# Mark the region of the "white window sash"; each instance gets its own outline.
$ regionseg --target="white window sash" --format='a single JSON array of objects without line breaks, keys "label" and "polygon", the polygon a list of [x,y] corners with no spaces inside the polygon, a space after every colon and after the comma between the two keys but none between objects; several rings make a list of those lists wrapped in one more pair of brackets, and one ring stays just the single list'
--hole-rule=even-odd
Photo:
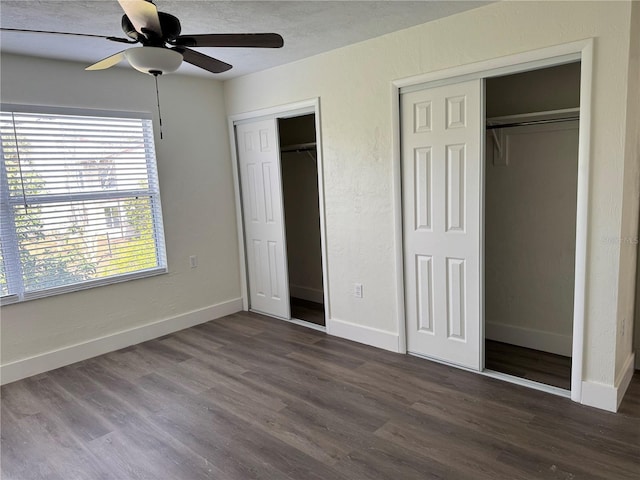
[{"label": "white window sash", "polygon": [[[82,134],[68,134],[70,138],[86,152],[90,165],[88,171],[90,185],[87,191],[63,193],[56,192],[61,188],[79,189],[70,185],[78,182],[73,172],[82,172],[78,155],[67,162],[63,157],[64,151],[49,156],[47,144],[53,132],[54,141],[67,136],[63,132],[65,125],[85,125],[76,123],[77,119],[70,118],[56,124],[42,123],[47,131],[39,132],[38,125],[29,127],[29,137],[36,146],[24,151],[27,164],[34,158],[38,166],[37,173],[48,181],[47,188],[54,193],[33,194],[22,186],[21,191],[10,191],[4,150],[2,154],[2,166],[0,177],[0,212],[2,224],[2,250],[8,294],[0,297],[0,304],[6,304],[85,289],[164,273],[168,271],[166,257],[163,223],[152,126],[150,114],[133,112],[112,112],[46,107],[21,106],[2,104],[0,108],[4,115],[12,114],[12,126],[14,119],[13,114],[29,113],[48,117],[57,115],[104,118],[140,120],[141,131],[136,127],[127,127],[128,136],[136,152],[130,161],[121,153],[126,143],[116,133],[113,151],[107,147],[105,158],[118,158],[113,167],[121,170],[120,175],[113,178],[136,183],[140,179],[145,180],[146,188],[98,189],[103,187],[101,163],[94,163],[101,158],[91,151],[103,153],[99,146],[99,141],[108,141],[110,134],[101,125],[100,118],[91,121],[90,132],[97,132],[94,136]],[[19,208],[39,208],[51,205],[55,216],[55,205],[61,205],[60,218],[63,223],[66,211],[72,226],[74,205],[96,209],[105,208],[100,202],[119,202],[137,198],[148,199],[152,226],[152,239],[155,249],[155,266],[124,273],[109,274],[114,268],[107,263],[104,272],[109,276],[84,280],[66,285],[40,288],[26,292],[19,240],[15,216]],[[119,206],[115,211],[118,218],[111,218],[111,227],[105,215],[105,229],[117,230],[116,223],[121,226],[124,216]],[[17,165],[22,176],[20,145],[14,134],[15,147],[12,152],[12,166]],[[135,253],[122,253],[119,262],[135,257]],[[89,235],[100,235],[100,230],[95,225],[89,229]],[[45,228],[45,234],[50,231],[59,236],[55,226]],[[85,138],[89,138],[86,149],[82,143]],[[66,164],[70,166],[69,174],[65,176]],[[66,245],[73,245],[73,240],[66,239]],[[152,257],[147,255],[141,262],[149,261]],[[87,237],[89,242],[96,242],[95,238]],[[83,237],[78,237],[79,247]],[[63,248],[63,253],[73,251]],[[82,255],[92,254],[89,250]],[[105,164],[108,170],[112,164]],[[144,167],[139,164],[142,159]],[[80,229],[85,230],[84,223]]]}]

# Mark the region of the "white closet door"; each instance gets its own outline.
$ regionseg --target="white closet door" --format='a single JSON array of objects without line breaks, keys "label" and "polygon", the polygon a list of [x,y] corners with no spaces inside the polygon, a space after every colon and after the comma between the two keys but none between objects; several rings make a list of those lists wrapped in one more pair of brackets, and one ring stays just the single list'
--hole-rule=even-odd
[{"label": "white closet door", "polygon": [[252,310],[286,319],[290,319],[290,310],[287,271],[282,188],[279,147],[276,118],[243,124],[236,126],[236,135],[241,184],[249,290],[249,303]]},{"label": "white closet door", "polygon": [[482,79],[402,94],[402,152],[403,186],[404,254],[408,351],[473,369],[481,369],[480,348],[480,297],[481,277],[480,272],[481,152]]}]

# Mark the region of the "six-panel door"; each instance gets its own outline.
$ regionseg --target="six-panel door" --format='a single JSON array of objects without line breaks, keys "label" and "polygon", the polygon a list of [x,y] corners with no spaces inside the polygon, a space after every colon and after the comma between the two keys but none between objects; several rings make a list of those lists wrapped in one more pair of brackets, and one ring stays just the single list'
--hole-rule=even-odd
[{"label": "six-panel door", "polygon": [[279,148],[276,119],[270,119],[236,125],[236,136],[241,186],[243,216],[245,231],[245,244],[248,275],[250,309],[286,319],[290,319],[290,311],[283,211],[283,202]]},{"label": "six-panel door", "polygon": [[482,88],[481,79],[402,94],[402,115],[403,224],[406,316],[407,320],[407,347],[409,352],[474,369],[480,370],[480,284],[481,140]]}]

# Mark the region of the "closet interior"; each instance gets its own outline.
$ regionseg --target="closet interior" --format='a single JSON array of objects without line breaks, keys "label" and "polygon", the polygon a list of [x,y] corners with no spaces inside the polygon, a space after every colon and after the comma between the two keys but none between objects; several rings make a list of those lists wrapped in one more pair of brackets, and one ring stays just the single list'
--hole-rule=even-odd
[{"label": "closet interior", "polygon": [[284,209],[291,317],[325,327],[320,217],[315,122],[315,114],[278,119]]},{"label": "closet interior", "polygon": [[578,159],[578,129],[580,93],[580,63],[576,62],[527,72],[486,79],[486,92],[485,240],[485,368],[570,391],[575,264]]}]

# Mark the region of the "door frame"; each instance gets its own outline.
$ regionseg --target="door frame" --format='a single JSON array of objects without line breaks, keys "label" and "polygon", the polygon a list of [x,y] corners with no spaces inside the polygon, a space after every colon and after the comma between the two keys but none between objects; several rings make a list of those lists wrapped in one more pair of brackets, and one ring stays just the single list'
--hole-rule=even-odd
[{"label": "door frame", "polygon": [[[231,115],[227,116],[230,142],[236,211],[236,221],[238,237],[238,244],[241,287],[241,295],[243,310],[249,310],[248,281],[245,234],[241,193],[239,164],[235,128],[237,124],[248,123],[263,119],[281,119],[310,114],[315,114],[316,151],[318,183],[318,198],[320,217],[320,234],[322,261],[323,285],[323,296],[325,316],[325,326],[330,318],[330,307],[325,218],[325,199],[321,134],[320,99],[316,97],[308,100]],[[326,331],[326,327],[316,326],[303,322],[302,324],[319,330]],[[285,231],[285,248],[286,246],[286,229]]]},{"label": "door frame", "polygon": [[[394,240],[396,280],[397,324],[399,336],[399,352],[406,353],[406,326],[403,247],[401,145],[400,103],[402,93],[473,79],[484,79],[579,61],[581,62],[577,211],[576,218],[576,241],[571,385],[571,399],[577,402],[582,400],[583,363],[585,328],[587,247],[588,233],[590,149],[593,54],[594,38],[587,39],[450,68],[397,80],[391,83],[392,121],[394,224]],[[481,304],[480,319],[480,351],[484,370],[484,339],[485,333],[484,290],[484,214],[485,182],[484,178],[485,156],[483,151],[482,162],[480,216],[480,276],[481,280],[480,291]],[[540,388],[553,393],[558,393],[557,388]],[[481,118],[483,127],[486,118]],[[515,381],[504,376],[505,380]]]}]

